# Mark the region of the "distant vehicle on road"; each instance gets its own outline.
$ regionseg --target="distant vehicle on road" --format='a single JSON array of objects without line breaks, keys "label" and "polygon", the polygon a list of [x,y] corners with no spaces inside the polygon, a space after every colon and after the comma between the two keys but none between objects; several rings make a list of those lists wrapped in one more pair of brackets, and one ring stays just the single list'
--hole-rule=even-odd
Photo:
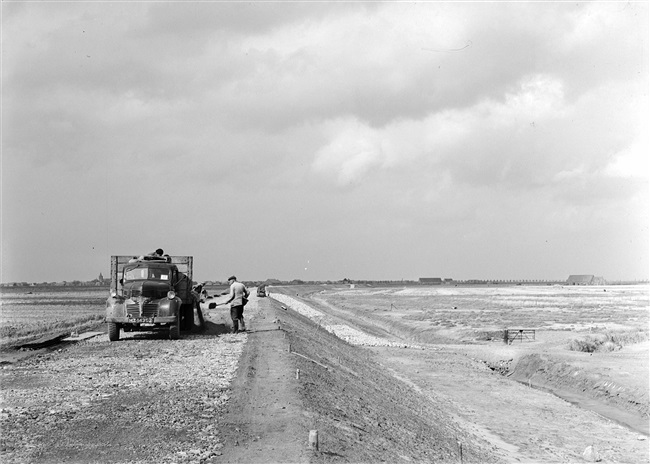
[{"label": "distant vehicle on road", "polygon": [[257,296],[260,297],[265,297],[267,296],[266,291],[266,285],[262,285],[264,284],[257,286]]}]

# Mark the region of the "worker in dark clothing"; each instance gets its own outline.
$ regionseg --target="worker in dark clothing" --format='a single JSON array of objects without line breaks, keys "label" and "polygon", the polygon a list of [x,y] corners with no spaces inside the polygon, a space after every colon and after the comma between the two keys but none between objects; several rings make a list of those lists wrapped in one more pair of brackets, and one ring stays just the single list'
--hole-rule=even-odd
[{"label": "worker in dark clothing", "polygon": [[199,321],[199,330],[204,332],[205,328],[205,323],[200,304],[203,299],[203,297],[206,293],[203,288],[205,284],[204,282],[193,287],[191,292]]},{"label": "worker in dark clothing", "polygon": [[153,257],[162,258],[164,254],[164,253],[163,249],[159,248],[160,249],[157,249],[153,252],[149,254],[149,256]]}]

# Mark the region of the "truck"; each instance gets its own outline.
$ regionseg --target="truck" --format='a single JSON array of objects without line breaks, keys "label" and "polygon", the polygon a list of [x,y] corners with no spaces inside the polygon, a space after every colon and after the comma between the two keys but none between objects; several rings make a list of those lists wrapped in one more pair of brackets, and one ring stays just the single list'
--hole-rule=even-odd
[{"label": "truck", "polygon": [[167,330],[171,340],[180,339],[180,330],[187,331],[192,329],[194,322],[194,310],[197,300],[192,291],[193,263],[193,256],[168,256],[162,257],[117,255],[111,257],[111,276],[110,295],[106,302],[106,314],[105,321],[108,325],[109,341],[117,341],[120,337],[120,330],[128,331],[154,331]]},{"label": "truck", "polygon": [[265,297],[267,296],[266,291],[266,285],[264,284],[260,284],[257,288],[257,296],[260,297]]}]

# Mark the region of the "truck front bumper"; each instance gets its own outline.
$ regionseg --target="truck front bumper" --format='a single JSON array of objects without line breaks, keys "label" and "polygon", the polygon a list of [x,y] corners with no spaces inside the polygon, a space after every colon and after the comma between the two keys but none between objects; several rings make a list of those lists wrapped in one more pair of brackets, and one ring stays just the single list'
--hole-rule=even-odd
[{"label": "truck front bumper", "polygon": [[174,324],[178,323],[178,316],[166,316],[162,317],[156,316],[154,317],[108,317],[104,320],[107,322],[121,324]]}]

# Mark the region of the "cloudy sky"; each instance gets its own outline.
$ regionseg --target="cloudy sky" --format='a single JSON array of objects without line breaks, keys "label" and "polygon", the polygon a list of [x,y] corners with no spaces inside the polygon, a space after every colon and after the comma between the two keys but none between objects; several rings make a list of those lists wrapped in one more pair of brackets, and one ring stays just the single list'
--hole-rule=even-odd
[{"label": "cloudy sky", "polygon": [[403,2],[107,2],[2,3],[2,282],[85,280],[108,274],[110,254],[144,254],[161,246],[170,255],[193,255],[197,280],[224,280],[233,272],[242,279],[415,279],[422,277],[501,279],[564,279],[570,274],[596,274],[612,280],[649,278],[648,162],[649,145],[648,2],[447,2],[425,3]]}]

